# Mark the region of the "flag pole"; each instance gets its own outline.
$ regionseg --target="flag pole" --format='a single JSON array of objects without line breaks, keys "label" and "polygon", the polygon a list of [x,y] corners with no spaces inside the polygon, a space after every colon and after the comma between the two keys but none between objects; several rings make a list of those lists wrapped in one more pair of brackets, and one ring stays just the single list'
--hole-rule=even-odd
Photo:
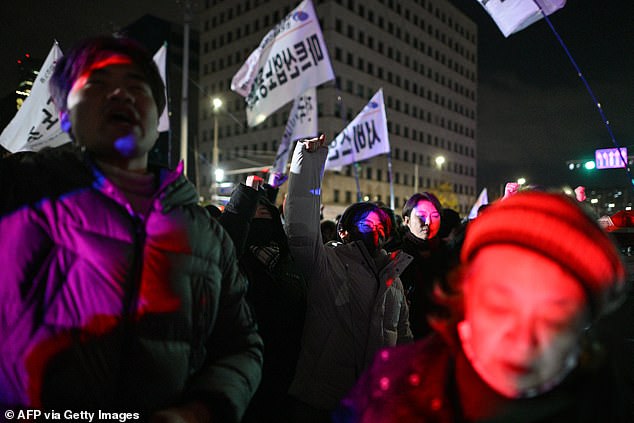
[{"label": "flag pole", "polygon": [[[345,109],[343,101],[343,96],[341,95],[341,91],[337,80],[335,80],[335,86],[337,94],[337,99],[339,104],[344,131],[347,126],[347,123],[345,113]],[[352,165],[356,186],[357,194],[357,202],[362,202],[362,196],[360,186],[358,171],[358,164],[355,159]],[[354,157],[354,149],[352,149],[352,153]]]},{"label": "flag pole", "polygon": [[388,173],[388,178],[390,190],[390,208],[395,211],[395,198],[393,180],[392,167],[391,150],[387,153]]},{"label": "flag pole", "polygon": [[361,202],[362,200],[362,196],[360,186],[358,171],[359,164],[355,161],[352,166],[353,166],[355,182],[356,182],[357,196],[357,202]]},{"label": "flag pole", "polygon": [[167,134],[167,165],[169,169],[173,169],[175,166],[173,162],[173,153],[172,149],[173,137],[173,133],[172,124],[170,120],[170,114],[169,114],[171,98],[170,93],[171,89],[168,85],[169,78],[168,71],[167,61],[168,57],[168,44],[165,40],[163,44],[166,48],[165,81],[166,102],[165,107],[167,112],[169,127]]},{"label": "flag pole", "polygon": [[419,165],[415,163],[414,166],[414,191],[415,193],[419,192]]},{"label": "flag pole", "polygon": [[191,7],[190,2],[187,0],[184,3],[183,47],[182,80],[181,105],[181,109],[180,113],[181,121],[180,148],[180,158],[183,162],[184,166],[184,174],[187,175],[188,167],[188,84],[189,62],[189,27],[191,20]]}]

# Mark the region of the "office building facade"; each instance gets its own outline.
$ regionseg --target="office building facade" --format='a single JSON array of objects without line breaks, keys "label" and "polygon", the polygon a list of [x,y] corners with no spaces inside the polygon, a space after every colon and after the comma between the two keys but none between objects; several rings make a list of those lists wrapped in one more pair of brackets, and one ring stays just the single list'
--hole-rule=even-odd
[{"label": "office building facade", "polygon": [[[330,0],[314,2],[336,79],[319,87],[317,94],[320,131],[332,140],[364,106],[379,88],[383,89],[388,123],[391,154],[395,210],[399,212],[407,197],[418,191],[431,191],[439,196],[443,204],[466,215],[476,198],[477,26],[446,0]],[[253,129],[246,126],[244,99],[229,90],[231,78],[268,31],[296,6],[299,2],[254,0],[229,1],[210,0],[203,3],[200,13],[200,80],[201,88],[199,134],[201,153],[206,159],[213,156],[214,137],[217,136],[219,164],[233,181],[245,181],[244,171],[254,173],[271,164],[287,120],[290,104],[279,110]],[[339,211],[358,199],[391,203],[387,156],[378,156],[335,172],[327,171],[323,183],[322,198],[327,210]],[[214,114],[210,102],[213,97],[223,98],[223,108]],[[202,178],[204,191],[214,183],[210,173]]]}]

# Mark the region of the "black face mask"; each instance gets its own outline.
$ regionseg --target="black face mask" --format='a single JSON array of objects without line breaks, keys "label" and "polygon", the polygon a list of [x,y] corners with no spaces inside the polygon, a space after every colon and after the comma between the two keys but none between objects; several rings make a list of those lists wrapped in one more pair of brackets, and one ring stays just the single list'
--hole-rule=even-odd
[{"label": "black face mask", "polygon": [[385,239],[381,236],[378,236],[378,244],[375,244],[375,232],[366,232],[364,233],[360,231],[355,227],[351,230],[351,240],[353,241],[357,240],[363,243],[370,254],[374,254],[378,250],[382,248],[385,243]]},{"label": "black face mask", "polygon": [[253,218],[251,222],[250,228],[247,239],[247,245],[263,246],[268,245],[273,241],[279,242],[278,226],[272,219],[262,218]]}]

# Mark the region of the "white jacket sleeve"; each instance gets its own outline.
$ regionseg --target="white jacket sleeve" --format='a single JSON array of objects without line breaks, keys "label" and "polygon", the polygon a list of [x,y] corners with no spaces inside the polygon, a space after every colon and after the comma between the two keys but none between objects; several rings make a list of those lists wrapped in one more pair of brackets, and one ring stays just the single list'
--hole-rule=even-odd
[{"label": "white jacket sleeve", "polygon": [[324,166],[328,152],[327,148],[320,148],[315,152],[308,152],[301,142],[297,142],[291,163],[288,192],[285,207],[285,228],[289,241],[289,247],[294,258],[303,270],[307,280],[311,279],[313,271],[322,267],[325,259],[325,248],[322,241],[320,226],[321,183],[323,178]]}]

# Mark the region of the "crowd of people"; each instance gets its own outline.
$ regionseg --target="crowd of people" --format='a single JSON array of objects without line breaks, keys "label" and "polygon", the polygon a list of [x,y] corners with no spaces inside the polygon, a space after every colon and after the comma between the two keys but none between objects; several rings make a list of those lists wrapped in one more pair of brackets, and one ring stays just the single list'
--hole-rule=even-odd
[{"label": "crowd of people", "polygon": [[280,208],[276,187],[252,177],[236,188],[224,210],[198,205],[195,187],[183,176],[182,168],[168,169],[148,164],[148,153],[158,138],[156,126],[165,102],[163,82],[150,55],[139,45],[125,38],[97,37],[78,44],[57,64],[50,85],[63,129],[70,134],[73,144],[0,159],[0,406],[5,410],[99,410],[118,413],[137,413],[140,421],[161,422],[336,423],[431,422],[634,422],[634,340],[628,327],[634,320],[628,295],[630,282],[621,257],[612,240],[576,200],[562,194],[512,189],[467,223],[430,192],[413,193],[399,211],[371,201],[351,204],[335,222],[322,220],[320,191],[328,149],[323,135],[297,141],[290,166],[287,197]]}]

